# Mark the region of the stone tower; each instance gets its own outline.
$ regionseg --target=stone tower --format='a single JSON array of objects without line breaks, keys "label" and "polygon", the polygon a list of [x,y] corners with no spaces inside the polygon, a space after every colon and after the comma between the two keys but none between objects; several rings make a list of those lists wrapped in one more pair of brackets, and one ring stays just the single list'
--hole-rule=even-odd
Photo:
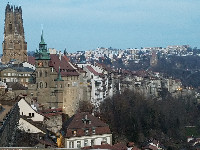
[{"label": "stone tower", "polygon": [[155,50],[153,50],[152,53],[152,55],[150,59],[150,66],[154,67],[155,66],[156,66],[158,62],[158,58]]},{"label": "stone tower", "polygon": [[38,102],[47,106],[50,104],[50,100],[51,91],[50,87],[51,87],[50,83],[52,79],[50,77],[51,69],[49,66],[50,58],[50,54],[47,48],[47,45],[44,40],[43,36],[43,32],[42,30],[41,41],[39,44],[39,50],[36,50],[35,57],[35,63],[36,69],[35,71],[36,75],[37,93]]},{"label": "stone tower", "polygon": [[2,63],[6,64],[11,60],[17,60],[21,62],[27,61],[27,43],[25,40],[23,22],[22,15],[22,11],[21,6],[17,7],[9,5],[9,3],[8,3],[5,10],[5,19],[4,36],[4,40],[2,44],[3,52]]}]

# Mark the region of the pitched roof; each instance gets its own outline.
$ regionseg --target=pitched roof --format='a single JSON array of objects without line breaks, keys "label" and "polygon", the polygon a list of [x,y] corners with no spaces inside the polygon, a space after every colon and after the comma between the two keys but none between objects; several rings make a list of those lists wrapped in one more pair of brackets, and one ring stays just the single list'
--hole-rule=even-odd
[{"label": "pitched roof", "polygon": [[37,122],[30,119],[29,117],[25,116],[20,116],[20,118],[21,118],[29,123],[39,129],[43,132],[44,132],[45,135],[47,132],[46,126],[45,128],[44,126],[41,122]]},{"label": "pitched roof", "polygon": [[31,56],[28,56],[28,63],[30,63],[30,64],[35,66],[35,57]]},{"label": "pitched roof", "polygon": [[40,114],[44,115],[45,117],[49,117],[53,116],[62,115],[62,108],[58,108],[54,109],[48,109],[40,111]]},{"label": "pitched roof", "polygon": [[73,136],[71,132],[69,131],[76,130],[77,130],[77,135],[75,136],[84,136],[85,134],[84,130],[86,129],[90,130],[88,134],[89,136],[92,131],[92,129],[95,128],[96,132],[96,134],[109,134],[111,133],[108,125],[96,117],[92,115],[87,112],[81,112],[76,114],[69,119],[68,122],[65,123],[64,127],[67,135],[65,136],[69,137]]},{"label": "pitched roof", "polygon": [[8,88],[12,88],[12,90],[27,90],[28,88],[23,86],[23,85],[18,82],[7,82],[7,86]]},{"label": "pitched roof", "polygon": [[88,146],[81,149],[105,149],[109,150],[107,149],[112,150],[127,150],[127,149],[126,145],[122,144],[117,145],[119,144],[112,145],[108,144],[104,144],[100,145]]},{"label": "pitched roof", "polygon": [[50,56],[51,60],[49,65],[53,67],[54,67],[54,68],[58,74],[59,70],[59,66],[60,68],[60,72],[62,77],[65,76],[79,76],[79,74],[73,66],[68,60],[66,57],[67,56],[61,56],[61,60],[59,59],[59,55],[55,54],[51,54]]},{"label": "pitched roof", "polygon": [[95,71],[91,66],[87,65],[86,68],[92,73],[96,76],[102,75],[101,74]]}]

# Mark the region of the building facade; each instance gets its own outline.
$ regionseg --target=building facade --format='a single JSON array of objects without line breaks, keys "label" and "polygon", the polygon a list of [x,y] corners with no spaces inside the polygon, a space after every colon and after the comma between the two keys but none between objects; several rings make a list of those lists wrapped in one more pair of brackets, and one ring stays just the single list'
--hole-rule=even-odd
[{"label": "building facade", "polygon": [[33,84],[29,86],[29,94],[35,97],[37,97],[38,103],[42,104],[45,108],[62,108],[64,113],[68,114],[70,116],[74,114],[78,108],[79,106],[80,95],[79,86],[79,74],[76,67],[74,67],[74,65],[70,63],[68,58],[64,55],[61,55],[61,53],[57,54],[50,54],[47,48],[47,44],[44,42],[43,33],[41,37],[41,41],[39,44],[39,50],[36,50],[35,66],[36,68],[34,74],[33,73],[34,78],[34,82]]},{"label": "building facade", "polygon": [[78,113],[73,116],[64,126],[65,138],[65,147],[68,148],[76,148],[81,149],[79,148],[96,145],[108,144],[112,145],[112,135],[108,125],[106,124],[96,117],[86,112],[81,112],[83,113]]},{"label": "building facade", "polygon": [[9,5],[9,3],[8,3],[5,10],[5,19],[4,36],[4,40],[2,44],[3,52],[2,63],[6,64],[10,61],[13,60],[17,60],[22,62],[27,61],[27,43],[25,40],[24,30],[23,23],[22,14],[22,10],[21,6],[17,7]]}]

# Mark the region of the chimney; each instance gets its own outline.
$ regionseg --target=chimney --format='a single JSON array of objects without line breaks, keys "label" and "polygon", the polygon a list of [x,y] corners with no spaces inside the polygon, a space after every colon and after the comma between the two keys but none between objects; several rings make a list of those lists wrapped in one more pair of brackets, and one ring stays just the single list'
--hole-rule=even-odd
[{"label": "chimney", "polygon": [[59,59],[61,62],[61,51],[59,51]]}]

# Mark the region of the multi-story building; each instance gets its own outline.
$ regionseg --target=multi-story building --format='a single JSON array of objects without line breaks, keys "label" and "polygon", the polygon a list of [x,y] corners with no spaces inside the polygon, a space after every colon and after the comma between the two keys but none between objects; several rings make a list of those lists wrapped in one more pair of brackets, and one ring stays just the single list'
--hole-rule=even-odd
[{"label": "multi-story building", "polygon": [[4,40],[2,44],[3,52],[2,63],[6,64],[10,61],[14,59],[22,62],[27,61],[27,43],[25,40],[23,22],[22,15],[22,11],[21,6],[19,7],[12,6],[8,4],[7,5],[5,11],[5,19],[4,36]]},{"label": "multi-story building", "polygon": [[11,66],[7,67],[4,67],[0,69],[0,80],[4,82],[4,83],[13,82],[18,82],[22,84],[23,86],[28,87],[29,82],[31,77],[31,75],[34,71],[34,70],[28,67],[16,66]]},{"label": "multi-story building", "polygon": [[112,145],[112,135],[108,125],[106,124],[96,117],[86,112],[81,112],[83,113],[78,113],[73,116],[64,126],[65,138],[65,147],[68,148],[78,148],[96,145],[101,145],[106,143]]},{"label": "multi-story building", "polygon": [[39,103],[44,105],[44,107],[49,108],[63,108],[64,113],[68,114],[70,116],[74,114],[79,106],[80,95],[79,90],[79,75],[81,75],[77,72],[77,68],[72,65],[69,61],[69,60],[65,55],[61,55],[61,53],[57,54],[50,54],[47,48],[47,44],[44,42],[43,33],[41,37],[41,41],[39,44],[39,50],[36,51],[35,65],[36,69],[33,75],[34,77],[34,84],[30,85],[29,88],[29,94],[35,97],[37,97]]}]

